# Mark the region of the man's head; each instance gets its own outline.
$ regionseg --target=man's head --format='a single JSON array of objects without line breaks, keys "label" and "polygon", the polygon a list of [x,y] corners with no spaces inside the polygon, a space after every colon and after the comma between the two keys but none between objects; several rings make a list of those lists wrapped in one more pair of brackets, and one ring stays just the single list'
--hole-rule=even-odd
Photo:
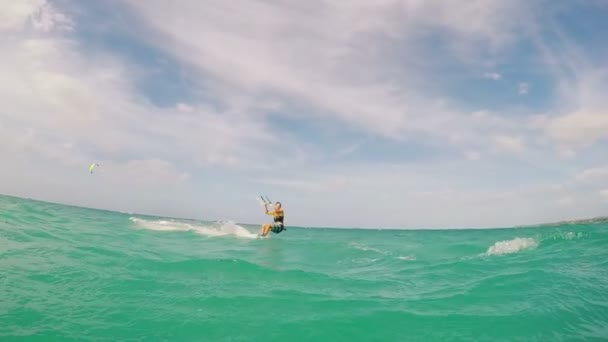
[{"label": "man's head", "polygon": [[275,208],[277,209],[281,209],[282,205],[281,202],[276,202],[275,204]]}]

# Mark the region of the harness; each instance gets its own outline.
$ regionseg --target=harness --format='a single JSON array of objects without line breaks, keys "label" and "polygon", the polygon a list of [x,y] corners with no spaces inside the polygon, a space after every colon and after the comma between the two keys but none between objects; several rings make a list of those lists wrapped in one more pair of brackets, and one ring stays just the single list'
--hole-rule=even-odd
[{"label": "harness", "polygon": [[273,214],[274,222],[277,223],[281,223],[279,224],[283,225],[284,215],[282,211],[281,210],[280,214],[278,213],[274,215]]},{"label": "harness", "polygon": [[276,233],[280,232],[287,229],[284,226],[284,215],[282,211],[280,213],[276,213],[273,215],[273,219],[275,224],[272,227],[272,231]]}]

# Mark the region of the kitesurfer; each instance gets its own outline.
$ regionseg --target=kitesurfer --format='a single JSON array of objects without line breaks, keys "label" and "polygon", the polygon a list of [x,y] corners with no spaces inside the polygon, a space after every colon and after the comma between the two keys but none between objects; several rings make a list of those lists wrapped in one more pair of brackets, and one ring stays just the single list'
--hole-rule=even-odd
[{"label": "kitesurfer", "polygon": [[260,233],[261,236],[265,236],[271,231],[276,234],[280,233],[284,230],[286,230],[284,226],[284,213],[282,208],[282,204],[280,202],[276,202],[273,210],[269,211],[268,208],[268,204],[264,205],[266,214],[272,216],[274,221],[272,224],[264,224],[261,226]]}]

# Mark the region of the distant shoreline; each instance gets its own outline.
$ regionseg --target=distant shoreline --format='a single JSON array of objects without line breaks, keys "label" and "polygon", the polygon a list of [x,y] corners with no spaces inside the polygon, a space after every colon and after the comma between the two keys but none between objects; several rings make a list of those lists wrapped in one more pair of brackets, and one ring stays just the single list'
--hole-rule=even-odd
[{"label": "distant shoreline", "polygon": [[566,220],[539,224],[533,225],[527,225],[521,227],[549,226],[560,225],[582,224],[608,222],[608,216],[600,216],[596,217],[584,219]]}]

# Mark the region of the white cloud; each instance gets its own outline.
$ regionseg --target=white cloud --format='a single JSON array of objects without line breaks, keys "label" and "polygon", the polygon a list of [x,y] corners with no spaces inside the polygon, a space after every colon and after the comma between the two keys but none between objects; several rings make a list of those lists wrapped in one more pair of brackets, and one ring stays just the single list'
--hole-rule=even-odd
[{"label": "white cloud", "polygon": [[30,27],[35,30],[47,32],[58,30],[72,30],[74,25],[71,19],[56,9],[54,5],[46,0],[22,0],[18,1],[5,1],[0,7],[0,33],[15,33],[24,31]]},{"label": "white cloud", "polygon": [[183,112],[189,113],[193,112],[195,108],[193,106],[186,104],[182,103],[178,103],[176,107],[177,110]]},{"label": "white cloud", "polygon": [[495,72],[488,72],[484,74],[484,78],[490,79],[493,80],[500,80],[502,76],[499,73]]},{"label": "white cloud", "polygon": [[476,151],[466,151],[465,154],[466,159],[468,160],[475,161],[480,159],[481,157],[480,153]]},{"label": "white cloud", "polygon": [[546,127],[546,131],[548,135],[559,143],[574,147],[586,147],[602,139],[608,138],[608,112],[602,113],[594,113],[583,111],[561,116],[554,119],[549,122]]},{"label": "white cloud", "polygon": [[[561,182],[513,185],[502,185],[495,182],[486,183],[489,178],[509,179],[511,169],[504,170],[481,164],[473,171],[467,161],[460,163],[445,163],[425,166],[404,164],[398,165],[383,164],[381,171],[369,165],[353,165],[317,173],[306,173],[301,177],[281,178],[265,183],[274,200],[281,200],[288,209],[290,219],[304,224],[325,226],[335,224],[347,226],[421,228],[448,227],[488,227],[521,225],[587,217],[600,215],[604,210],[603,204],[598,201],[597,183],[588,187],[579,187],[574,180],[565,179]],[[348,181],[338,187],[332,184],[333,180],[343,179]],[[377,212],[391,213],[379,222]],[[476,215],[469,214],[472,207]],[[527,166],[520,164],[519,169]]]},{"label": "white cloud", "polygon": [[602,167],[598,167],[585,169],[576,175],[576,180],[584,182],[596,182],[601,181],[608,182],[608,166],[604,166]]},{"label": "white cloud", "polygon": [[135,184],[143,186],[166,186],[173,185],[190,180],[190,175],[186,172],[180,171],[173,165],[166,161],[158,159],[150,159],[148,160],[130,160],[125,163],[120,163],[110,162],[106,163],[102,161],[100,165],[96,170],[94,177],[99,177],[105,175],[112,175],[112,178],[121,180],[121,182],[126,181],[130,184]]},{"label": "white cloud", "polygon": [[37,10],[47,1],[44,0],[24,0],[20,1],[4,1],[0,7],[0,33],[5,32],[19,31],[23,29],[28,21],[35,12]]},{"label": "white cloud", "polygon": [[594,63],[593,55],[576,45],[573,40],[566,39],[566,34],[555,25],[551,27],[560,38],[557,43],[549,44],[543,41],[535,42],[542,53],[543,60],[555,81],[556,92],[554,110],[549,111],[536,122],[536,127],[556,144],[556,150],[562,155],[573,157],[580,150],[591,146],[608,137],[608,101],[605,95],[608,91],[608,69],[603,62],[604,58],[598,63]]},{"label": "white cloud", "polygon": [[559,206],[571,206],[576,204],[576,203],[575,199],[571,196],[565,196],[560,198],[559,198],[557,202]]},{"label": "white cloud", "polygon": [[[0,40],[0,103],[0,149],[5,153],[3,178],[0,184],[0,192],[71,203],[120,210],[155,211],[166,214],[199,216],[199,210],[184,210],[195,204],[177,208],[170,203],[190,192],[172,193],[194,178],[191,170],[199,166],[254,168],[258,167],[273,168],[277,161],[285,162],[289,160],[285,150],[291,147],[290,142],[277,146],[283,134],[271,134],[266,122],[242,112],[239,107],[227,106],[220,112],[199,103],[176,103],[174,107],[157,107],[141,96],[135,86],[137,74],[133,66],[109,53],[86,50],[76,41],[63,34],[66,28],[62,23],[74,23],[58,9],[41,1],[28,3],[29,7],[11,11],[20,13],[20,20],[2,24],[2,30],[12,30]],[[94,176],[95,183],[82,178],[91,162],[99,162],[102,166]],[[35,23],[37,13],[40,25],[28,27],[27,23]],[[267,153],[268,146],[273,146],[276,153]],[[2,7],[0,14],[7,15],[7,7]],[[213,196],[202,192],[201,196]]]},{"label": "white cloud", "polygon": [[576,157],[576,151],[570,148],[566,148],[562,147],[557,149],[558,156],[563,159],[572,159]]},{"label": "white cloud", "polygon": [[524,82],[520,82],[518,85],[518,94],[521,95],[527,95],[529,92],[529,84]]},{"label": "white cloud", "polygon": [[[400,140],[411,132],[442,137],[446,127],[467,114],[445,109],[441,103],[441,95],[424,93],[417,90],[426,77],[417,67],[429,52],[417,44],[416,38],[430,28],[439,30],[449,36],[454,51],[466,62],[473,57],[467,49],[471,46],[487,46],[496,50],[512,41],[516,27],[509,17],[522,15],[525,2],[477,1],[464,3],[457,1],[385,1],[370,3],[366,1],[351,1],[342,4],[317,1],[295,6],[279,2],[266,3],[239,1],[228,2],[214,1],[203,3],[196,1],[184,1],[178,6],[155,0],[146,2],[128,1],[156,33],[147,38],[185,62],[196,66],[209,79],[216,81],[215,86],[225,100],[231,101],[236,94],[312,108],[306,112],[307,117],[316,116],[321,120],[331,117],[362,130]],[[396,57],[392,50],[397,43],[407,47],[408,54]]]},{"label": "white cloud", "polygon": [[77,42],[54,35],[10,39],[0,43],[3,53],[0,57],[0,73],[4,76],[0,86],[0,99],[3,103],[2,118],[5,129],[21,130],[26,126],[36,137],[38,151],[52,150],[53,146],[68,143],[91,160],[99,155],[127,153],[146,158],[181,156],[203,164],[233,164],[244,163],[267,156],[254,147],[274,141],[274,136],[258,133],[267,129],[264,124],[229,108],[226,112],[216,112],[203,106],[177,104],[175,109],[154,107],[138,96],[127,64],[108,55],[88,55],[81,50]]},{"label": "white cloud", "polygon": [[497,148],[501,151],[512,152],[522,152],[525,146],[524,141],[522,137],[508,136],[502,135],[500,136],[496,136],[494,140]]},{"label": "white cloud", "polygon": [[[190,213],[198,214],[202,200],[231,203],[245,192],[265,188],[288,200],[295,222],[329,225],[456,226],[484,226],[516,224],[547,220],[556,215],[582,215],[599,210],[597,189],[591,191],[579,184],[569,184],[573,189],[495,184],[497,178],[507,183],[511,174],[490,163],[493,151],[520,153],[550,142],[574,156],[575,148],[604,139],[605,80],[588,69],[583,78],[559,80],[566,105],[533,120],[507,112],[461,108],[441,90],[442,71],[433,71],[447,59],[477,78],[481,70],[495,70],[504,50],[517,40],[521,22],[529,15],[529,1],[389,1],[310,2],[180,1],[179,5],[157,0],[128,2],[136,15],[151,29],[140,36],[185,64],[205,83],[205,95],[220,103],[219,110],[194,97],[162,108],[153,105],[136,90],[137,75],[135,67],[110,52],[89,51],[63,32],[79,28],[58,7],[46,1],[10,1],[0,9],[1,42],[0,69],[0,148],[9,158],[1,189],[27,188],[27,193],[67,196],[91,205],[122,206],[138,203],[137,209],[179,209],[175,199],[193,193]],[[455,149],[457,162],[435,161],[388,166],[380,157],[368,165],[334,165],[333,157],[351,155],[364,143],[338,142],[336,152],[310,138],[296,142],[290,130],[276,131],[269,110],[294,118],[324,123],[339,121],[341,129],[355,128],[365,136],[354,141],[387,137],[399,141],[425,142],[432,147]],[[231,179],[212,189],[215,179],[195,168],[204,165]],[[92,160],[103,164],[94,177],[78,178]],[[428,34],[446,41],[440,52],[426,45]],[[545,134],[536,147],[529,135],[539,130]],[[503,79],[499,72],[487,72],[484,77],[494,80]],[[34,165],[45,170],[41,178]],[[326,213],[330,216],[314,216],[309,213]],[[314,163],[324,157],[328,164]],[[223,200],[212,197],[227,193]]]},{"label": "white cloud", "polygon": [[74,28],[74,23],[69,17],[58,10],[50,3],[44,2],[31,17],[32,23],[35,29],[42,31],[47,32],[58,30],[72,31]]},{"label": "white cloud", "polygon": [[361,142],[354,143],[347,146],[343,148],[338,150],[336,153],[337,156],[342,157],[350,155],[354,153],[358,150],[363,146],[365,142],[363,141],[359,141]]},{"label": "white cloud", "polygon": [[348,187],[351,182],[347,179],[343,177],[329,177],[322,179],[295,179],[291,178],[285,179],[280,178],[266,179],[257,179],[254,181],[268,185],[273,185],[282,187],[307,193],[325,193],[339,191]]}]

